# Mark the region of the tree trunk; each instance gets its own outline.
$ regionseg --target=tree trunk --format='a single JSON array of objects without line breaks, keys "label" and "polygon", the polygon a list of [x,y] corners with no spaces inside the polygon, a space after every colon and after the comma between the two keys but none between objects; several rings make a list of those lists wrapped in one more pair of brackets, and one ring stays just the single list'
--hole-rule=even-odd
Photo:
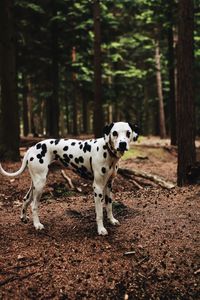
[{"label": "tree trunk", "polygon": [[188,170],[195,162],[195,123],[194,100],[194,88],[193,84],[194,66],[194,9],[192,0],[183,0],[179,2],[178,11],[179,15],[178,26],[178,46],[177,69],[177,101],[178,99],[177,108],[178,125],[177,129],[178,151],[178,155],[177,182],[179,186],[183,186],[188,184],[188,180],[187,175]]},{"label": "tree trunk", "polygon": [[[77,83],[77,75],[74,71],[72,74],[73,90],[73,100],[72,104],[73,120],[73,135],[78,135],[78,105],[77,100],[78,100]],[[76,61],[76,49],[74,46],[72,49],[72,63],[75,63]]]},{"label": "tree trunk", "polygon": [[82,108],[83,124],[83,131],[84,133],[88,133],[88,99],[86,97],[86,93],[82,93]]},{"label": "tree trunk", "polygon": [[164,105],[162,87],[162,80],[161,71],[160,52],[159,42],[160,41],[156,40],[155,47],[155,54],[156,70],[157,88],[158,97],[159,103],[159,123],[160,135],[161,139],[167,138],[166,137],[166,133],[165,120]]},{"label": "tree trunk", "polygon": [[[51,49],[52,57],[50,69],[50,88],[52,92],[52,95],[48,97],[47,104],[47,135],[55,137],[59,137],[59,99],[58,95],[59,83],[59,75],[58,54],[58,34],[57,21],[53,20],[51,27]],[[52,16],[56,17],[57,11],[55,5],[54,0],[51,1],[52,9]]]},{"label": "tree trunk", "polygon": [[174,39],[173,28],[174,24],[173,19],[173,14],[172,9],[174,6],[174,0],[169,0],[168,5],[167,17],[168,19],[168,64],[169,84],[169,95],[170,115],[170,127],[171,145],[176,145],[177,143],[177,133],[176,126],[177,128],[176,121],[176,106],[175,83],[175,65],[174,44]]},{"label": "tree trunk", "polygon": [[101,65],[101,42],[100,21],[100,1],[98,0],[94,0],[93,12],[94,20],[94,36],[95,34],[94,41],[94,112],[93,121],[94,131],[95,137],[101,137],[102,135],[102,130],[104,121],[103,120],[102,99],[102,86]]},{"label": "tree trunk", "polygon": [[28,114],[28,102],[27,104],[28,89],[26,80],[23,75],[23,83],[22,81],[23,87],[22,105],[23,107],[23,135],[26,136],[28,135],[29,131]]},{"label": "tree trunk", "polygon": [[0,54],[1,76],[1,84],[0,82],[1,90],[1,109],[0,107],[1,115],[0,138],[0,159],[4,159],[19,160],[19,115],[17,95],[17,88],[16,65],[15,36],[14,30],[13,19],[13,1],[9,0],[0,0],[0,37],[1,35],[0,44]]},{"label": "tree trunk", "polygon": [[29,134],[33,134],[34,136],[35,130],[34,126],[33,109],[33,99],[32,88],[32,84],[29,78],[27,85],[28,89],[27,98],[28,117],[28,122]]}]

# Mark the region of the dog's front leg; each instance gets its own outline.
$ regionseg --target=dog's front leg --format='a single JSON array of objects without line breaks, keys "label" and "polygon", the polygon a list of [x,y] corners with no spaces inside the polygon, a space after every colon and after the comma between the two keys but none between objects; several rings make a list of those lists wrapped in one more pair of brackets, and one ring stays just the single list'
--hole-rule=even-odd
[{"label": "dog's front leg", "polygon": [[97,228],[99,236],[100,235],[107,235],[108,233],[106,229],[103,224],[103,207],[104,195],[103,193],[104,189],[104,185],[101,183],[97,181],[94,181],[93,185],[94,193],[95,208],[96,214]]},{"label": "dog's front leg", "polygon": [[107,215],[109,222],[113,225],[118,225],[120,224],[118,220],[114,218],[112,210],[113,195],[112,192],[112,179],[110,179],[107,184],[106,188],[105,189],[105,200]]}]

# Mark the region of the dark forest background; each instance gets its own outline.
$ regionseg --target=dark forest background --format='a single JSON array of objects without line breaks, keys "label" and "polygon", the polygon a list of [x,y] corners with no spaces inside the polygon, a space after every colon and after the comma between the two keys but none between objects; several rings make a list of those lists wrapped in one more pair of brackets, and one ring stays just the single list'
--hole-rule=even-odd
[{"label": "dark forest background", "polygon": [[[40,0],[27,1],[23,0],[2,0],[0,4],[0,68],[1,86],[0,109],[0,158],[18,158],[19,136],[54,136],[52,137],[93,133],[97,136],[101,135],[102,128],[106,123],[124,120],[130,122],[138,122],[142,135],[158,135],[162,138],[169,136],[173,145],[177,144],[178,119],[181,126],[188,121],[192,138],[194,141],[194,131],[199,134],[200,126],[200,2],[189,0],[151,0],[108,0],[104,1]],[[178,103],[180,97],[187,114],[192,115],[191,119],[179,118]],[[183,97],[178,94],[183,92]]]}]

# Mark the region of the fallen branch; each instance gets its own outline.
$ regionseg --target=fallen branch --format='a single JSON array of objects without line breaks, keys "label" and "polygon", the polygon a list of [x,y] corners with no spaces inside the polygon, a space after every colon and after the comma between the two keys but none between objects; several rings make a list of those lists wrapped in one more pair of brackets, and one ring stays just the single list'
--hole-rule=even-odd
[{"label": "fallen branch", "polygon": [[0,281],[0,286],[6,285],[7,284],[16,280],[20,280],[20,281],[29,277],[37,273],[38,272],[31,272],[33,273],[29,273],[22,276],[12,276],[8,278],[4,279],[6,280]]},{"label": "fallen branch", "polygon": [[149,260],[149,257],[147,256],[145,257],[135,264],[135,266],[140,266],[142,264],[144,264],[142,263]]},{"label": "fallen branch", "polygon": [[71,188],[69,189],[75,190],[79,192],[82,192],[82,189],[79,187],[74,186],[74,185],[71,179],[69,179],[71,178],[67,176],[64,170],[61,170],[61,173],[64,178],[67,182],[69,187]]},{"label": "fallen branch", "polygon": [[74,183],[73,185],[71,178],[70,180],[70,177],[67,176],[64,170],[61,170],[61,173],[64,178],[67,182],[69,186],[71,189],[75,189]]},{"label": "fallen branch", "polygon": [[135,255],[136,252],[134,251],[127,251],[129,252],[125,252],[124,255],[126,256],[131,255]]},{"label": "fallen branch", "polygon": [[6,271],[14,269],[18,269],[16,270],[23,269],[29,267],[31,267],[39,264],[41,262],[39,261],[35,261],[37,262],[28,263],[30,264],[19,265],[11,266],[7,268],[5,268],[7,269],[3,271]]},{"label": "fallen branch", "polygon": [[135,180],[131,179],[128,181],[130,182],[134,185],[139,189],[143,189],[143,188],[139,183],[138,184]]},{"label": "fallen branch", "polygon": [[195,271],[194,274],[196,275],[200,273],[200,269],[199,269]]},{"label": "fallen branch", "polygon": [[156,183],[162,187],[164,188],[171,189],[175,187],[174,183],[168,182],[159,177],[155,175],[150,174],[145,172],[140,171],[131,169],[119,168],[118,171],[119,174],[126,177],[128,175],[133,175],[137,177],[141,177],[147,179],[148,179]]}]

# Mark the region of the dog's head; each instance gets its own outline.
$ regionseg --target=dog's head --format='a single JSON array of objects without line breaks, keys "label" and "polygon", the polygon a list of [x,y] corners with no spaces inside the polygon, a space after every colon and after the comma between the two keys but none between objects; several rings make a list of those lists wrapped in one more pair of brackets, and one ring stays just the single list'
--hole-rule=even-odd
[{"label": "dog's head", "polygon": [[121,157],[124,153],[125,151],[129,150],[130,144],[132,140],[136,141],[138,137],[139,133],[139,129],[137,125],[131,125],[130,123],[122,122],[118,122],[114,123],[109,124],[111,125],[106,125],[104,129],[104,136],[105,140],[108,145],[109,149],[118,157]]}]

